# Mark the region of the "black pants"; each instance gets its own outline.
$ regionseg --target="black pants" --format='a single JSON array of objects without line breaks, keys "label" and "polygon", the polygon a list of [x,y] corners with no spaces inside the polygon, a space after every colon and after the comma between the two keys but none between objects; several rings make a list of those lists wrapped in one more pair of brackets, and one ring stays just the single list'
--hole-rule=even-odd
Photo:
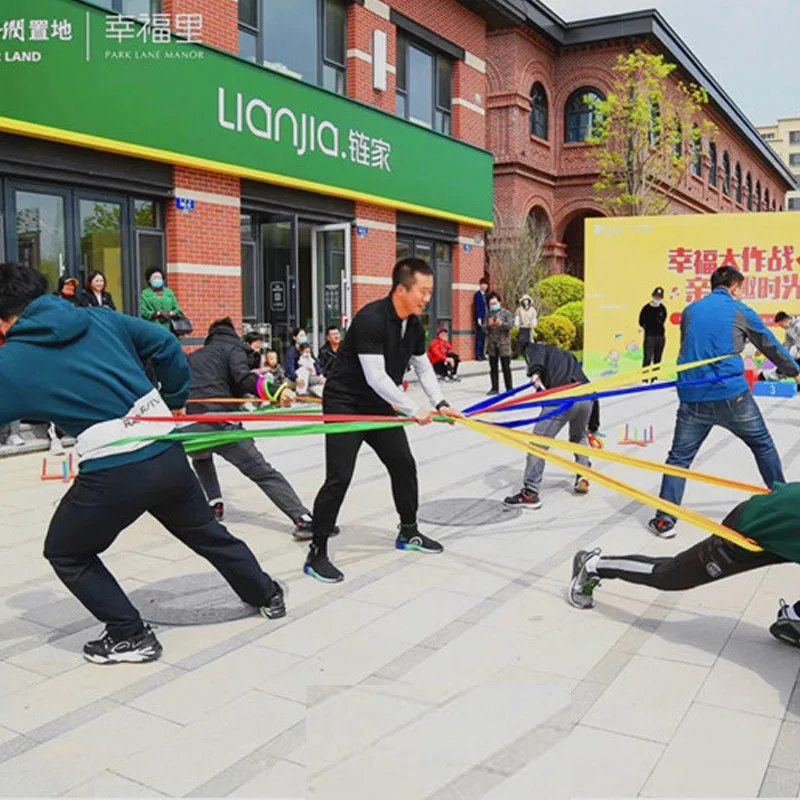
[{"label": "black pants", "polygon": [[446,357],[453,360],[454,366],[451,367],[446,361],[434,363],[433,366],[434,372],[441,377],[447,377],[454,376],[457,374],[460,362],[459,354],[451,353]]},{"label": "black pants", "polygon": [[[682,591],[755,569],[786,562],[785,558],[766,551],[756,553],[745,550],[719,537],[713,535],[674,557],[664,558],[652,558],[640,555],[601,557],[596,571],[602,579],[617,578],[630,583],[642,584],[664,591]],[[736,522],[741,506],[737,506],[723,521],[724,525],[736,530]]]},{"label": "black pants", "polygon": [[510,391],[513,387],[510,363],[511,360],[509,356],[499,356],[490,354],[489,358],[490,366],[491,389],[496,392],[499,391],[499,378],[498,363],[502,364],[502,369],[506,391]]},{"label": "black pants", "polygon": [[644,338],[644,349],[643,366],[646,367],[652,364],[661,364],[663,353],[665,345],[665,336],[654,336],[646,335]]},{"label": "black pants", "polygon": [[[358,453],[363,442],[368,444],[374,451],[389,473],[395,506],[403,525],[409,526],[417,523],[418,497],[418,485],[416,464],[410,449],[405,430],[399,427],[371,431],[325,435],[326,479],[316,498],[313,511],[314,542],[318,544],[326,541],[336,522],[337,517],[352,479]],[[331,404],[324,404],[324,413],[360,413],[352,408],[344,408]]]},{"label": "black pants", "polygon": [[[257,485],[268,498],[290,519],[295,523],[305,514],[309,512],[285,477],[266,460],[256,446],[253,439],[245,439],[218,447],[193,453],[190,457],[207,499],[210,503],[222,500],[222,493],[213,459],[214,454],[219,455]],[[223,423],[219,424],[199,423],[183,429],[189,432],[243,430],[243,426],[239,424]]]},{"label": "black pants", "polygon": [[113,638],[128,638],[140,632],[143,625],[140,615],[98,556],[115,541],[120,532],[149,511],[168,531],[216,568],[244,603],[257,607],[265,605],[277,589],[245,543],[231,535],[213,516],[181,447],[175,444],[164,452],[146,461],[80,475],[62,500],[50,524],[43,552],[61,580],[87,610],[103,623]]}]

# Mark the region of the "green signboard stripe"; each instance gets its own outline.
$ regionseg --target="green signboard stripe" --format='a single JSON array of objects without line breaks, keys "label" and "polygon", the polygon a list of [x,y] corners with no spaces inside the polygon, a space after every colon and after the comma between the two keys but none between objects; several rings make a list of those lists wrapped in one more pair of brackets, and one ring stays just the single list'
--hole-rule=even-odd
[{"label": "green signboard stripe", "polygon": [[[493,161],[489,152],[432,132],[387,113],[207,47],[174,39],[163,43],[147,38],[147,30],[132,20],[123,38],[119,17],[76,0],[2,0],[0,23],[22,21],[23,37],[0,40],[0,124],[3,130],[219,172],[487,227],[491,226]],[[28,38],[28,23],[35,19],[68,22],[71,36],[41,40]]]}]

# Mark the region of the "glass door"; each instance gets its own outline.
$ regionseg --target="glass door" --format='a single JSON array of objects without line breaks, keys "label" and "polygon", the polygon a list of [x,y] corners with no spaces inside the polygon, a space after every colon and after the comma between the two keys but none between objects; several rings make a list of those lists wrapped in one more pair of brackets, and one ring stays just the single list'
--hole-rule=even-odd
[{"label": "glass door", "polygon": [[313,319],[312,332],[312,346],[316,354],[324,343],[326,330],[329,326],[336,325],[343,330],[348,327],[352,316],[351,267],[351,227],[349,223],[316,227],[312,231],[312,313]]},{"label": "glass door", "polygon": [[265,301],[265,321],[272,325],[273,346],[277,351],[282,364],[285,351],[291,341],[291,332],[298,323],[297,271],[298,253],[297,223],[295,217],[274,218],[260,225]]},{"label": "glass door", "polygon": [[123,225],[123,198],[112,200],[80,197],[78,201],[78,215],[80,254],[81,261],[80,272],[81,286],[85,287],[89,275],[95,271],[102,272],[106,279],[106,291],[112,295],[117,308],[125,309],[129,306],[124,276],[122,235]]},{"label": "glass door", "polygon": [[[150,268],[155,267],[161,270],[162,274],[166,274],[165,244],[165,237],[162,231],[154,230],[136,229],[136,268],[134,277],[135,281],[131,282],[131,295],[140,293],[148,285],[145,276]],[[126,313],[132,313],[136,306],[131,301],[130,308],[125,307]]]},{"label": "glass door", "polygon": [[9,190],[10,207],[15,215],[15,223],[11,233],[11,258],[39,270],[47,276],[51,291],[56,292],[60,278],[67,274],[76,274],[76,265],[67,262],[70,244],[67,196],[66,192],[30,191],[26,188],[11,186]]}]

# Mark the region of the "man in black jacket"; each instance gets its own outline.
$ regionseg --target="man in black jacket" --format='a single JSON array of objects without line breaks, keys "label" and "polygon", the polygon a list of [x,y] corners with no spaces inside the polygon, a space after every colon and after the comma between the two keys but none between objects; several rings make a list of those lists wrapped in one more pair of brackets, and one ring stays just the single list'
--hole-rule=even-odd
[{"label": "man in black jacket", "polygon": [[[190,454],[193,465],[207,498],[218,519],[223,519],[224,509],[220,486],[212,455],[218,454],[256,484],[295,525],[295,536],[299,539],[310,538],[312,517],[284,476],[266,461],[251,438]],[[188,356],[192,375],[190,399],[241,397],[251,394],[261,396],[257,382],[266,380],[251,371],[249,360],[252,351],[239,337],[229,317],[212,323],[203,348]],[[242,430],[242,424],[224,423],[197,423],[187,427],[187,432]],[[229,411],[229,406],[211,403],[191,403],[191,411],[197,413]],[[284,387],[275,387],[270,393],[273,402],[279,402],[288,390]]]},{"label": "man in black jacket", "polygon": [[[532,343],[526,349],[527,373],[536,389],[549,389],[576,383],[585,384],[589,382],[576,358],[570,353],[551,345]],[[595,400],[583,400],[575,403],[558,414],[535,424],[532,433],[554,439],[564,426],[569,424],[569,440],[574,443],[588,445],[587,433],[595,433],[599,428],[599,403]],[[527,459],[522,490],[515,495],[507,497],[504,501],[507,506],[538,510],[542,504],[539,494],[546,461],[530,454]],[[586,494],[589,490],[589,480],[577,474],[574,486],[576,494]],[[586,456],[575,454],[575,460],[580,465],[591,467],[590,461]],[[553,411],[553,407],[545,406],[541,409],[543,414]]]},{"label": "man in black jacket", "polygon": [[[642,309],[639,316],[639,325],[644,332],[644,340],[643,347],[644,351],[643,362],[644,367],[654,364],[660,364],[665,346],[665,323],[668,315],[663,303],[664,291],[662,287],[657,287],[653,292],[651,302],[645,305]],[[654,376],[651,381],[655,382],[656,378]]]},{"label": "man in black jacket", "polygon": [[322,346],[319,352],[318,360],[321,366],[323,374],[326,378],[331,374],[333,367],[339,354],[342,338],[340,329],[334,325],[330,325],[326,331],[326,344]]}]

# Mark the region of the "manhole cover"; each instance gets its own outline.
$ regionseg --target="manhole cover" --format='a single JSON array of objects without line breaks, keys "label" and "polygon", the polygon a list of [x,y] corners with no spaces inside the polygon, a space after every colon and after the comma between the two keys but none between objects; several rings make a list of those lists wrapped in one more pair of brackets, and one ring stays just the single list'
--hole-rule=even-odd
[{"label": "manhole cover", "polygon": [[158,624],[177,625],[196,625],[231,621],[253,615],[258,612],[254,608],[241,602],[221,576],[215,572],[206,574],[182,576],[161,581],[130,593],[131,600],[138,609],[145,621]]},{"label": "manhole cover", "polygon": [[428,503],[422,504],[418,514],[420,521],[438,525],[461,526],[479,526],[495,524],[509,521],[517,518],[522,513],[520,509],[508,508],[502,501],[470,498],[448,498]]}]

